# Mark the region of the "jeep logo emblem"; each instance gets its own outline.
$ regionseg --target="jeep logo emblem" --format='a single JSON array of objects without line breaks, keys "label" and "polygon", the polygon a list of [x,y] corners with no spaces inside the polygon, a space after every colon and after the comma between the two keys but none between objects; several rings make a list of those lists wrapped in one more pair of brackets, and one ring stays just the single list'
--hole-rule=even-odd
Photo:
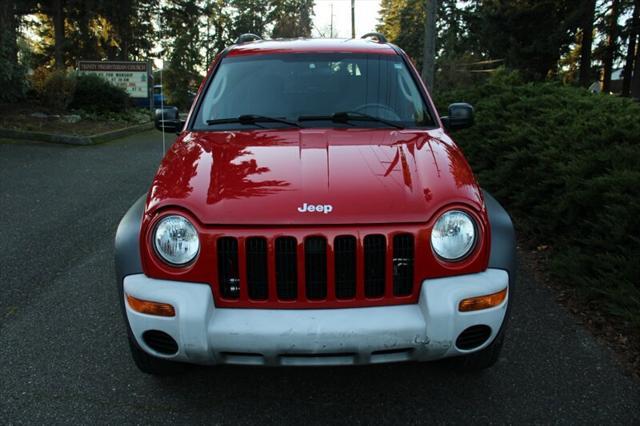
[{"label": "jeep logo emblem", "polygon": [[328,204],[326,205],[320,205],[322,204],[315,205],[304,203],[303,205],[297,208],[298,211],[302,213],[311,212],[317,212],[327,214],[331,213],[333,209],[333,206]]}]

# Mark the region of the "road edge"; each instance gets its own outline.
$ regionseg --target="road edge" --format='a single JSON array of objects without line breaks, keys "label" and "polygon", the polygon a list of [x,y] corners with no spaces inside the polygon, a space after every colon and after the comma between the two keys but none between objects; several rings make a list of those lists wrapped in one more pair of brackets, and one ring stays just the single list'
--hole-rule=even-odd
[{"label": "road edge", "polygon": [[140,132],[153,129],[153,122],[148,122],[115,130],[97,134],[84,136],[72,135],[56,134],[0,128],[0,138],[35,141],[61,144],[76,145],[93,145],[102,143]]}]

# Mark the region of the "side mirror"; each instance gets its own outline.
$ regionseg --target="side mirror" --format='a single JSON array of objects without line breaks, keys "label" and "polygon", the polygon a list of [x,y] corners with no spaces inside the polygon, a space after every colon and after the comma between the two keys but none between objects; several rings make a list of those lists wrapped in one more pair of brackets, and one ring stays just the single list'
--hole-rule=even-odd
[{"label": "side mirror", "polygon": [[474,124],[474,109],[469,103],[454,103],[449,106],[448,110],[449,116],[440,117],[445,128],[450,131],[468,128]]},{"label": "side mirror", "polygon": [[178,111],[177,107],[165,107],[164,109],[155,109],[155,121],[154,119],[155,128],[161,131],[173,133],[178,133],[182,130],[184,123],[180,120]]}]

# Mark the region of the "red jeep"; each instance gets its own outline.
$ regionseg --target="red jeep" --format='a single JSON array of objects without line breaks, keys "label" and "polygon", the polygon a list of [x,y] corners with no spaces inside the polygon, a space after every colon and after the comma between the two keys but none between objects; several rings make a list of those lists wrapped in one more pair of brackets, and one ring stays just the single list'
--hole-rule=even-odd
[{"label": "red jeep", "polygon": [[378,35],[364,39],[264,41],[247,35],[216,57],[184,123],[159,111],[158,128],[179,131],[179,136],[164,158],[147,194],[136,202],[122,220],[116,235],[117,279],[133,357],[138,367],[146,373],[163,374],[179,369],[185,363],[289,366],[365,364],[450,358],[462,367],[479,370],[496,362],[503,342],[509,299],[515,280],[515,240],[511,219],[495,199],[480,189],[465,158],[447,133],[473,124],[473,108],[467,104],[451,104],[448,117],[439,117],[427,91],[405,52]]}]

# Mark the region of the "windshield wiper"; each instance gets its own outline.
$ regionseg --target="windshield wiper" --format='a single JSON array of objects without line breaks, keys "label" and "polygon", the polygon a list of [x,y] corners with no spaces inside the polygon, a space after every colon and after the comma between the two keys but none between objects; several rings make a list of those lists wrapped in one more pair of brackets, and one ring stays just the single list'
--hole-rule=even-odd
[{"label": "windshield wiper", "polygon": [[314,121],[329,120],[340,123],[347,123],[350,121],[369,121],[382,123],[388,126],[403,130],[404,127],[397,123],[378,117],[363,113],[350,111],[345,111],[343,112],[337,112],[330,115],[305,115],[298,117],[298,121]]},{"label": "windshield wiper", "polygon": [[260,115],[250,114],[246,114],[233,118],[229,118],[213,119],[207,120],[207,125],[226,124],[239,123],[245,125],[256,125],[260,127],[264,127],[257,124],[260,122],[273,122],[280,123],[299,128],[302,127],[299,123],[280,118]]}]

